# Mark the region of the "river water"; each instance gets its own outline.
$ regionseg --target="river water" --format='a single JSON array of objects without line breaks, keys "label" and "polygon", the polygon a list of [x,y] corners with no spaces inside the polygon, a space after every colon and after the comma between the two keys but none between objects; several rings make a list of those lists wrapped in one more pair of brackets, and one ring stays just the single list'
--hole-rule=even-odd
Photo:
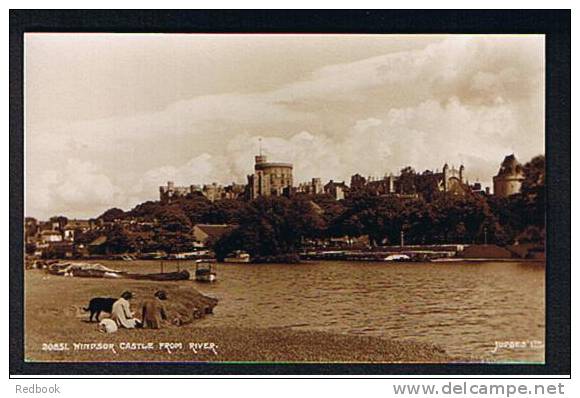
[{"label": "river water", "polygon": [[265,265],[235,264],[220,264],[216,265],[219,281],[211,285],[203,284],[196,285],[203,293],[219,298],[221,303],[215,308],[215,316],[202,321],[213,326],[284,327],[302,330],[316,330],[337,333],[369,335],[392,339],[411,340],[438,344],[449,353],[471,361],[518,362],[544,362],[545,308],[545,267],[543,263],[508,262],[458,263],[378,263],[325,261],[304,263],[297,265],[273,264]]}]

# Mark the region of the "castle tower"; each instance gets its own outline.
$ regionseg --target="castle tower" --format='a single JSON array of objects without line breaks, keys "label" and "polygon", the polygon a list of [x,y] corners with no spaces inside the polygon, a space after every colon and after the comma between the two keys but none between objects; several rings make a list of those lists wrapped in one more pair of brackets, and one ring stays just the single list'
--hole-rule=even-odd
[{"label": "castle tower", "polygon": [[174,184],[174,182],[170,181],[168,181],[166,186],[161,186],[159,187],[160,201],[166,201],[170,199],[174,194],[175,189]]},{"label": "castle tower", "polygon": [[312,187],[313,193],[317,195],[323,193],[323,189],[322,185],[321,180],[320,178],[312,178]]},{"label": "castle tower", "polygon": [[447,184],[448,179],[448,175],[449,167],[447,163],[445,163],[442,170],[443,174],[443,188],[446,193],[448,189],[448,182]]},{"label": "castle tower", "polygon": [[390,173],[387,178],[388,188],[387,193],[395,193],[395,178],[392,173]]},{"label": "castle tower", "polygon": [[522,183],[525,179],[522,166],[516,159],[514,153],[505,157],[501,165],[497,175],[493,177],[494,195],[500,197],[507,197],[515,194],[520,193]]},{"label": "castle tower", "polygon": [[290,192],[293,185],[293,167],[290,163],[268,162],[267,157],[263,154],[260,146],[260,154],[255,156],[254,174],[248,176],[249,194],[250,199],[254,199],[260,196],[279,196]]}]

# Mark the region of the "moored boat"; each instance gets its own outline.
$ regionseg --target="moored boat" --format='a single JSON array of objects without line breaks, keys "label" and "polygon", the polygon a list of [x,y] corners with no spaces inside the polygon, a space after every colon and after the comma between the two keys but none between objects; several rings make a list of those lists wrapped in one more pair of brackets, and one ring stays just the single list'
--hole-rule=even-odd
[{"label": "moored boat", "polygon": [[195,280],[199,282],[213,282],[217,280],[217,276],[212,264],[212,263],[205,261],[198,261],[196,263],[195,276]]},{"label": "moored boat", "polygon": [[397,262],[410,261],[411,259],[412,258],[408,255],[404,254],[392,254],[383,258],[383,261],[388,262]]},{"label": "moored boat", "polygon": [[190,273],[186,270],[181,270],[176,272],[159,273],[145,274],[126,274],[125,277],[129,279],[147,280],[160,281],[175,281],[186,280],[190,279]]},{"label": "moored boat", "polygon": [[250,255],[247,253],[243,251],[239,250],[237,250],[229,256],[224,259],[224,262],[229,263],[249,263],[250,261]]}]

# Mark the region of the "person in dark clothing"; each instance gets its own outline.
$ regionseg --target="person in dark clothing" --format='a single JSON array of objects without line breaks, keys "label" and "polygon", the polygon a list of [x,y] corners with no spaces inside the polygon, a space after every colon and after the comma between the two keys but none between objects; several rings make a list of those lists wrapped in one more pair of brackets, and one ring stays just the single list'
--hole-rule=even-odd
[{"label": "person in dark clothing", "polygon": [[162,302],[168,298],[164,290],[159,290],[154,294],[154,298],[146,300],[143,305],[142,310],[142,328],[159,329],[161,326],[161,320],[167,320],[165,309]]}]

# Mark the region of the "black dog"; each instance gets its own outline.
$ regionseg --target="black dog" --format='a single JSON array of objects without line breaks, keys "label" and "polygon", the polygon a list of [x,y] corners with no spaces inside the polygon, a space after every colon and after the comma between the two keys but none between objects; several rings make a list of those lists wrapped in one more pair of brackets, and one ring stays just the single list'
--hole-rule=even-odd
[{"label": "black dog", "polygon": [[96,321],[99,322],[99,316],[101,312],[106,312],[111,313],[113,304],[118,300],[115,298],[108,298],[98,297],[90,300],[88,308],[83,308],[84,311],[90,311],[90,317],[89,319],[91,323],[93,321],[93,317],[96,313]]}]

